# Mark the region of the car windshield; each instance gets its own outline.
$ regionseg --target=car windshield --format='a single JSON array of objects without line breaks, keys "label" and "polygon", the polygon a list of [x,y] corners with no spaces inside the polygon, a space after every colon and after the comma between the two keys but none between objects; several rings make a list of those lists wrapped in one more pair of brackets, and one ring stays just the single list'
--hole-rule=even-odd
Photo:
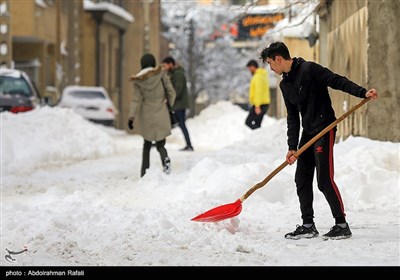
[{"label": "car windshield", "polygon": [[70,94],[69,95],[77,98],[94,99],[104,99],[106,98],[102,92],[98,91],[72,91],[68,93]]},{"label": "car windshield", "polygon": [[3,95],[7,94],[12,95],[18,95],[31,96],[32,92],[30,87],[26,80],[21,77],[20,78],[4,76],[0,76],[0,94]]}]

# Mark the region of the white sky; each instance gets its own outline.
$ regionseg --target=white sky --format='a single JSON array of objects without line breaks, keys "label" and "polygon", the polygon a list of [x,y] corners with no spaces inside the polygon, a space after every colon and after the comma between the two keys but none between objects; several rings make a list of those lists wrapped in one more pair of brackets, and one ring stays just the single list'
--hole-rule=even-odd
[{"label": "white sky", "polygon": [[[47,107],[20,114],[1,113],[1,252],[6,253],[5,248],[16,251],[28,246],[28,254],[15,255],[18,265],[61,265],[192,266],[301,266],[372,265],[383,266],[400,264],[399,143],[375,141],[359,137],[351,137],[335,146],[335,178],[342,195],[353,237],[349,239],[323,241],[321,237],[310,240],[285,240],[284,234],[295,229],[296,224],[301,223],[299,206],[294,183],[295,166],[288,166],[272,179],[267,185],[250,196],[243,204],[243,210],[236,218],[216,223],[200,223],[189,220],[195,216],[216,206],[233,202],[283,162],[286,151],[286,121],[266,117],[260,130],[251,131],[243,124],[247,113],[227,102],[220,102],[209,107],[198,116],[187,121],[195,152],[179,152],[184,145],[181,131],[177,127],[167,139],[167,147],[172,163],[172,172],[169,176],[162,172],[159,155],[154,148],[151,152],[151,166],[145,177],[140,178],[142,137],[87,122],[70,110]],[[321,235],[327,232],[334,223],[327,203],[315,185],[315,223]],[[1,265],[10,265],[1,255]]]}]

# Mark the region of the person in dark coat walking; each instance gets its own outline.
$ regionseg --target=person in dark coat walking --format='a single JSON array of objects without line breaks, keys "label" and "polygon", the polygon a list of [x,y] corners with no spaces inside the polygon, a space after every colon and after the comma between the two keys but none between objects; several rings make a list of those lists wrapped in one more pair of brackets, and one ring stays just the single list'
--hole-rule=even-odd
[{"label": "person in dark coat walking", "polygon": [[174,58],[170,56],[164,58],[162,62],[164,69],[168,71],[169,76],[176,93],[176,98],[174,103],[173,108],[179,121],[179,126],[183,134],[185,139],[186,145],[181,151],[193,151],[193,147],[190,138],[188,130],[185,123],[186,109],[189,108],[189,100],[185,74],[182,66],[176,64]]},{"label": "person in dark coat walking", "polygon": [[128,126],[131,130],[135,127],[137,132],[144,138],[141,173],[142,178],[150,165],[150,150],[154,141],[157,149],[160,154],[164,172],[169,174],[171,170],[171,162],[166,149],[165,150],[166,137],[171,134],[171,127],[170,118],[166,102],[166,94],[172,107],[176,95],[169,78],[166,73],[162,70],[161,66],[156,67],[156,62],[153,54],[144,54],[140,61],[142,70],[137,74],[130,77],[133,82],[134,88],[134,92],[131,101],[129,115]]},{"label": "person in dark coat walking", "polygon": [[[377,91],[373,89],[368,90],[316,63],[307,61],[300,57],[291,58],[287,46],[281,42],[275,42],[261,52],[261,59],[269,64],[272,71],[283,77],[280,85],[287,111],[287,118],[288,152],[285,158],[290,165],[297,161],[295,179],[303,222],[302,226],[297,226],[296,230],[285,235],[289,239],[312,238],[319,235],[314,223],[313,198],[313,192],[312,187],[315,168],[317,173],[318,188],[324,195],[331,209],[332,214],[335,220],[335,224],[328,233],[323,235],[323,239],[339,239],[348,238],[352,236],[349,226],[346,220],[343,202],[338,188],[334,180],[333,151],[336,131],[336,127],[325,134],[297,158],[293,156],[297,149],[301,147],[336,119],[327,87],[343,91],[359,98],[377,98]],[[303,129],[301,138],[299,143],[300,123],[300,116]]]}]

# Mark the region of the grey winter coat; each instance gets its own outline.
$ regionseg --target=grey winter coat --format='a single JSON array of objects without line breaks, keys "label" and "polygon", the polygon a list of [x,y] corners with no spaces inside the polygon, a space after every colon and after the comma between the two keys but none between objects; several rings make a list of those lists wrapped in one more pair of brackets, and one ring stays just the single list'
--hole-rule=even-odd
[{"label": "grey winter coat", "polygon": [[[169,102],[172,107],[174,103],[176,95],[169,78],[161,69],[161,65],[156,68],[149,67],[142,70],[137,74],[130,77],[133,82],[134,90],[130,106],[129,118],[134,118],[134,131],[140,134],[146,141],[159,141],[164,139],[171,134],[171,127],[168,109],[167,107],[165,93],[167,93]],[[163,79],[165,87],[165,92],[162,81],[160,80]]]}]

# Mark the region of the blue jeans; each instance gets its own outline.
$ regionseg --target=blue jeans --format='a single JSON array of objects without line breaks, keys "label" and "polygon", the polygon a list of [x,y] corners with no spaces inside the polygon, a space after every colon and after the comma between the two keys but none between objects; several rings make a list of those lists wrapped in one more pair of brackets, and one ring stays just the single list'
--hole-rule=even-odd
[{"label": "blue jeans", "polygon": [[181,129],[185,139],[186,143],[186,144],[188,147],[192,147],[189,134],[187,128],[185,124],[185,109],[181,109],[183,110],[176,110],[175,113],[179,121],[179,126]]}]

